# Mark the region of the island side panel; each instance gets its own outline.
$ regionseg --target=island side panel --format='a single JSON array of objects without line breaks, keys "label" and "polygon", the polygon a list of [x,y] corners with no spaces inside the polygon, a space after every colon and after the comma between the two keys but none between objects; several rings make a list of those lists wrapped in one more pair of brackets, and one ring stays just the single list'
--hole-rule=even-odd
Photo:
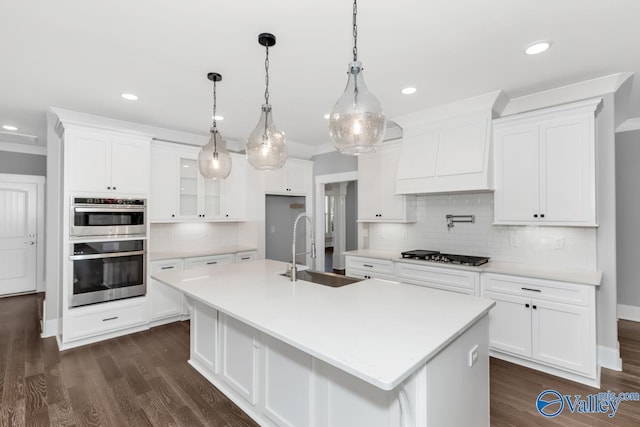
[{"label": "island side panel", "polygon": [[[439,426],[456,427],[477,426],[475,427],[489,426],[490,419],[488,327],[488,316],[485,315],[441,352],[428,362],[426,368],[427,404],[426,419],[426,425],[435,427]],[[472,363],[471,359],[475,348],[478,357]]]}]

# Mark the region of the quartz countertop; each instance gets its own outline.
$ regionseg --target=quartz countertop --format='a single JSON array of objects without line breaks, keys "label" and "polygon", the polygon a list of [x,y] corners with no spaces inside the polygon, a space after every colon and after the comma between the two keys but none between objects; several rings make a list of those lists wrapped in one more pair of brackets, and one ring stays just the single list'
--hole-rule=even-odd
[{"label": "quartz countertop", "polygon": [[515,263],[496,261],[491,261],[480,266],[469,266],[454,264],[449,264],[406,258],[402,258],[398,252],[377,251],[377,250],[362,249],[345,252],[345,255],[363,257],[429,266],[434,267],[492,273],[520,276],[543,279],[563,281],[567,282],[599,286],[602,279],[602,274],[599,270],[576,269],[529,264]]},{"label": "quartz countertop", "polygon": [[234,254],[240,252],[251,251],[255,251],[257,248],[238,246],[229,246],[220,248],[198,249],[178,250],[164,251],[149,251],[149,257],[150,261],[155,261],[171,259],[197,257],[204,256],[228,254]]},{"label": "quartz countertop", "polygon": [[289,278],[278,275],[286,269],[286,263],[269,260],[258,260],[239,264],[218,265],[182,271],[167,271],[153,274],[154,279],[183,291],[186,295],[228,315],[384,390],[391,390],[486,314],[496,304],[490,300],[395,282],[371,279],[338,288],[328,287],[303,281],[291,282]]}]

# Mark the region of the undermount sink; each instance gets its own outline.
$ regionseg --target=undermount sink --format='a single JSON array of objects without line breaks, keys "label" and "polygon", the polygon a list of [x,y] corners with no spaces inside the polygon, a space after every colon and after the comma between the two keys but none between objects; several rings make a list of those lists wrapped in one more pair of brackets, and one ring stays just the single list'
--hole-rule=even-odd
[{"label": "undermount sink", "polygon": [[[301,280],[318,284],[331,287],[340,287],[358,282],[364,279],[349,277],[332,273],[309,270],[301,270],[296,273],[297,280]],[[290,273],[286,272],[279,275],[283,276],[290,277]]]}]

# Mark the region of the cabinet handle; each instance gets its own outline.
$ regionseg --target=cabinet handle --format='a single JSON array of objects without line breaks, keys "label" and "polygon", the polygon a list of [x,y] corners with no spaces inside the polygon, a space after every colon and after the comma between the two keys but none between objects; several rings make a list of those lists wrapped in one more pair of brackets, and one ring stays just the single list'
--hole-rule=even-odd
[{"label": "cabinet handle", "polygon": [[106,188],[109,190],[111,190],[111,187],[109,186]]},{"label": "cabinet handle", "polygon": [[114,185],[113,190],[116,190],[116,187]]},{"label": "cabinet handle", "polygon": [[538,214],[535,214],[533,215],[535,219],[536,218],[538,217]]},{"label": "cabinet handle", "polygon": [[543,218],[545,217],[545,214],[541,214],[540,217]]},{"label": "cabinet handle", "polygon": [[227,214],[224,216],[228,218],[229,216],[229,214]]},{"label": "cabinet handle", "polygon": [[521,289],[525,291],[537,292],[541,293],[542,291],[540,289],[536,289],[523,287]]},{"label": "cabinet handle", "polygon": [[250,257],[248,256],[246,257],[242,257],[239,259],[244,260],[250,260]]},{"label": "cabinet handle", "polygon": [[165,266],[161,267],[162,270],[166,270],[176,268],[173,266]]},{"label": "cabinet handle", "polygon": [[206,263],[208,265],[218,264],[217,263],[219,262],[215,261],[211,261]]},{"label": "cabinet handle", "polygon": [[538,306],[534,305],[532,307],[534,310],[538,308],[536,307]]},{"label": "cabinet handle", "polygon": [[365,267],[373,268],[373,265],[367,264],[363,264],[364,268]]},{"label": "cabinet handle", "polygon": [[171,217],[174,218],[175,218],[175,214],[172,214]]},{"label": "cabinet handle", "polygon": [[102,320],[104,322],[118,319],[120,317],[118,316],[113,316],[115,317],[106,318]]},{"label": "cabinet handle", "polygon": [[530,307],[530,304],[526,303],[528,304],[525,304],[525,307],[528,308]]}]

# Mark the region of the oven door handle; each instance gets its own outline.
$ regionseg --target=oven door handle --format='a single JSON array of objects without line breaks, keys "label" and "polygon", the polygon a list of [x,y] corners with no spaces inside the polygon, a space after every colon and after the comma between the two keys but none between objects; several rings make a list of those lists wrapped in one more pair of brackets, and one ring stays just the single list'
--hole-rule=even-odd
[{"label": "oven door handle", "polygon": [[100,213],[104,212],[105,213],[132,212],[135,213],[140,212],[144,213],[145,208],[141,207],[135,207],[123,206],[116,208],[91,207],[79,207],[77,206],[72,208],[74,212],[82,212],[93,213],[95,212]]},{"label": "oven door handle", "polygon": [[122,252],[116,253],[95,254],[81,255],[75,255],[69,256],[70,260],[85,260],[107,258],[111,258],[129,256],[139,255],[143,255],[147,252],[143,250],[141,251]]}]

